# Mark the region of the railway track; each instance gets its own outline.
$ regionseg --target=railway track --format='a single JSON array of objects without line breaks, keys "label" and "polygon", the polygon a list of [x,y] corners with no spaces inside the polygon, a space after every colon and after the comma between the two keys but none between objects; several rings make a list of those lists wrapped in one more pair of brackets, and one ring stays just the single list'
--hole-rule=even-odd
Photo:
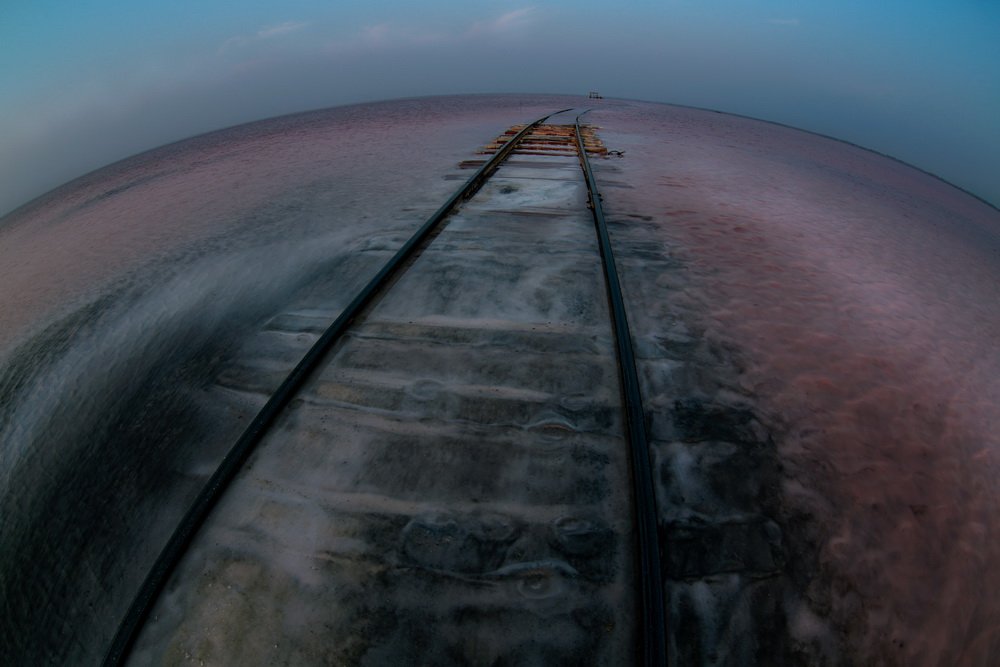
[{"label": "railway track", "polygon": [[614,328],[620,381],[624,400],[626,432],[629,442],[633,488],[635,502],[637,557],[639,564],[639,585],[643,623],[642,627],[643,663],[650,666],[666,664],[666,617],[663,595],[664,591],[659,553],[658,523],[656,513],[656,498],[645,419],[631,336],[617,269],[604,215],[599,191],[590,164],[578,115],[575,121],[575,133],[598,238]]},{"label": "railway track", "polygon": [[[261,409],[210,479],[160,555],[119,628],[103,664],[119,665],[135,652],[159,660],[244,644],[234,661],[352,662],[364,654],[386,663],[394,652],[441,664],[503,659],[567,662],[623,659],[640,637],[637,659],[648,665],[665,664],[664,617],[652,483],[641,401],[617,271],[587,153],[602,150],[594,134],[579,124],[545,124],[555,113],[497,138],[472,176],[394,255],[328,327],[329,314],[317,303],[304,303],[275,318],[261,335],[270,342],[309,336],[314,344]],[[249,356],[246,363],[218,379],[229,391],[253,391],[261,370]]]}]

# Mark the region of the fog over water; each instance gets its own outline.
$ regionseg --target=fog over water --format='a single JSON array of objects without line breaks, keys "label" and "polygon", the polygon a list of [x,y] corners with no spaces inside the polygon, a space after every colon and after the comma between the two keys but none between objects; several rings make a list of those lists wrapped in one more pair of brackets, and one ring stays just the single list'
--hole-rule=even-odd
[{"label": "fog over water", "polygon": [[[762,651],[832,664],[989,664],[1000,652],[998,467],[1000,422],[1000,212],[931,176],[857,147],[771,124],[668,105],[602,100],[586,118],[617,157],[596,160],[597,177],[619,258],[653,439],[675,654],[709,664],[762,659]],[[0,604],[5,613],[0,645],[16,664],[93,663],[101,657],[136,587],[189,500],[314,335],[284,336],[284,347],[254,349],[265,372],[249,377],[241,360],[278,315],[305,303],[325,305],[296,317],[330,320],[386,258],[469,174],[457,166],[507,127],[588,100],[555,96],[470,96],[401,101],[336,108],[245,125],[157,149],[88,175],[0,219]],[[746,551],[736,565],[699,546],[709,539]],[[415,301],[395,306],[408,313],[421,305]]]}]

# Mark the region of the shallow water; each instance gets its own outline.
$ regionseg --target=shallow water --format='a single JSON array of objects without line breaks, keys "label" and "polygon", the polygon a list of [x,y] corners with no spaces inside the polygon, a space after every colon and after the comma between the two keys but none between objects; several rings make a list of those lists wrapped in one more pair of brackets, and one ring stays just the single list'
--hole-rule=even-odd
[{"label": "shallow water", "polygon": [[[703,352],[684,359],[703,376],[679,381],[720,405],[751,409],[774,442],[780,464],[780,496],[767,514],[781,526],[787,560],[782,587],[790,633],[818,660],[859,664],[992,664],[1000,654],[1000,603],[992,593],[1000,583],[1000,533],[998,525],[1000,434],[1000,212],[925,174],[857,147],[777,126],[684,108],[624,105],[592,113],[606,143],[626,156],[598,164],[606,210],[617,222],[612,239],[623,244],[639,234],[674,262],[656,273],[632,271],[630,302],[641,332],[652,346],[686,345]],[[703,447],[663,443],[664,450],[683,448],[688,458],[707,455]],[[669,479],[691,479],[674,452]],[[666,391],[652,375],[646,388],[654,397]],[[723,585],[721,574],[698,585]]]},{"label": "shallow water", "polygon": [[[618,664],[630,661],[635,632],[628,474],[609,318],[584,182],[576,157],[515,156],[473,199],[465,203],[389,292],[356,322],[265,439],[199,535],[146,626],[133,657],[134,664],[168,664],[187,656],[213,664],[243,664],[254,661],[306,664]],[[279,317],[281,324],[245,352],[244,364],[258,366],[291,336],[309,332],[302,318]]]},{"label": "shallow water", "polygon": [[[188,502],[259,405],[259,398],[217,390],[212,382],[246,338],[270,317],[312,290],[326,290],[332,308],[345,303],[398,245],[457,187],[458,163],[510,125],[567,105],[561,100],[475,97],[408,101],[341,108],[276,119],[207,135],[152,151],[83,177],[0,220],[0,358],[4,367],[0,383],[0,514],[4,521],[0,566],[0,598],[7,612],[0,642],[16,662],[94,662],[103,652],[139,581]],[[265,387],[298,360],[276,358]]]},{"label": "shallow water", "polygon": [[[658,491],[674,663],[989,664],[1000,651],[997,520],[1000,375],[1000,213],[928,175],[852,146],[773,125],[678,107],[606,100],[589,116],[608,145],[626,156],[595,160],[634,332],[660,486]],[[468,174],[457,165],[509,126],[581,102],[575,98],[482,96],[361,105],[270,120],[168,146],[88,175],[0,219],[0,601],[5,615],[0,644],[14,664],[99,661],[135,589],[181,512],[264,399],[352,294]],[[440,281],[418,282],[390,314],[406,326],[366,332],[371,350],[348,350],[347,359],[364,370],[327,387],[332,401],[356,400],[364,379],[392,380],[371,370],[395,349],[389,334],[427,345],[426,327],[452,326],[456,351],[471,340],[457,319],[408,324],[431,309],[454,308],[483,319],[507,293],[463,292],[445,270]],[[381,467],[360,456],[347,458],[344,478],[420,490],[388,514],[412,513],[412,503],[444,489],[386,454]],[[448,374],[390,392],[368,391],[367,399],[419,406],[462,382]],[[491,534],[503,527],[493,514],[466,525],[432,512],[400,536],[435,531]],[[529,541],[559,543],[561,514],[520,525]],[[554,329],[549,337],[508,331],[505,345],[526,337],[555,355],[575,340]],[[217,578],[253,583],[261,573],[229,559]],[[494,481],[521,503],[546,489],[521,489],[509,470]],[[411,433],[450,442],[448,435],[412,425],[389,439],[409,441]],[[552,466],[515,457],[492,465],[524,466],[526,477]],[[331,553],[362,549],[348,525]],[[588,442],[546,455],[590,460]],[[482,263],[483,277],[512,278],[502,261]],[[310,585],[296,554],[278,564]],[[292,548],[311,543],[310,533],[278,533]],[[225,621],[229,633],[260,621],[237,615]],[[592,295],[555,316],[572,319],[597,297]],[[530,309],[495,313],[497,323],[530,316]],[[579,412],[587,402],[571,396],[562,408]],[[293,508],[309,527],[309,502]],[[367,498],[373,512],[386,510],[384,498]],[[375,175],[387,175],[392,187],[371,186]],[[530,404],[522,390],[509,405]],[[562,479],[550,492],[576,488]],[[309,615],[292,605],[291,621]],[[523,279],[546,282],[544,270]],[[467,359],[453,373],[473,372]],[[535,426],[560,428],[554,417]]]}]

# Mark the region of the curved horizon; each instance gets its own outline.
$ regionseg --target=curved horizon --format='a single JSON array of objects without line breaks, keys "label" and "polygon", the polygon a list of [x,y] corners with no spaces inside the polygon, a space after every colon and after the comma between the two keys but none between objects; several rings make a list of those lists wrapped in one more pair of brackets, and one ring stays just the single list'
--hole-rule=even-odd
[{"label": "curved horizon", "polygon": [[[998,579],[996,470],[1000,469],[997,337],[1000,327],[1000,214],[937,178],[859,147],[757,120],[678,106],[612,100],[587,116],[606,156],[592,165],[615,250],[655,461],[659,532],[664,536],[670,649],[680,663],[698,664],[698,655],[750,656],[764,645],[785,654],[903,665],[996,655],[1000,604],[984,595]],[[0,229],[1,315],[0,479],[11,530],[4,532],[0,576],[12,619],[0,639],[19,662],[82,661],[105,650],[154,556],[209,474],[290,366],[417,225],[437,210],[505,129],[563,107],[566,97],[467,96],[400,101],[278,117],[156,149],[78,182]],[[526,175],[525,156],[466,204],[376,309],[369,351],[334,354],[321,400],[390,419],[403,441],[425,434],[427,447],[401,447],[377,434],[363,447],[350,420],[327,418],[314,440],[277,434],[261,458],[284,465],[281,443],[336,452],[317,492],[294,497],[322,504],[331,479],[353,507],[354,491],[402,500],[374,506],[373,520],[395,526],[370,544],[401,573],[393,551],[409,533],[437,523],[408,515],[414,506],[470,498],[455,520],[475,530],[476,507],[513,512],[525,488],[558,490],[626,488],[589,471],[572,483],[557,452],[560,484],[541,483],[535,466],[497,442],[470,436],[495,465],[457,464],[439,445],[450,429],[423,431],[426,422],[494,425],[549,442],[537,425],[554,423],[587,439],[609,425],[605,404],[581,401],[580,387],[596,382],[589,365],[603,303],[596,249],[575,158],[561,153],[539,156],[544,174]],[[242,613],[218,615],[214,597],[197,594],[202,568],[194,564],[139,648],[157,655],[186,642],[198,656],[205,627],[225,652],[245,649]],[[281,619],[282,598],[268,582],[310,595],[312,576],[270,551],[273,539],[239,541],[270,574],[247,600],[262,618]],[[373,656],[409,640],[386,625],[373,635],[352,621],[367,618],[340,589],[366,578],[335,575],[315,613],[344,612],[338,637],[358,637]],[[277,643],[322,651],[331,645],[292,626],[268,625]],[[295,553],[329,556],[328,532],[309,530]],[[206,559],[214,580],[224,581],[232,555],[224,552]],[[545,367],[572,371],[550,388],[533,384]],[[610,642],[596,662],[621,663],[626,644]],[[417,355],[391,346],[398,335],[434,349]],[[487,353],[468,332],[499,326]],[[513,497],[491,496],[499,466]],[[238,523],[256,501],[231,501]],[[498,629],[484,616],[475,633],[494,638]],[[586,245],[568,250],[567,237],[586,230]],[[514,643],[538,648],[529,626]],[[534,254],[527,265],[510,259],[526,246]],[[448,590],[434,589],[435,598],[451,609]],[[115,571],[111,579],[76,575]]]},{"label": "curved horizon", "polygon": [[[521,93],[515,92],[499,93],[481,92],[483,93],[419,95],[353,102],[289,112],[207,130],[168,141],[159,145],[141,149],[135,152],[113,160],[71,178],[0,214],[0,223],[6,218],[73,183],[115,165],[164,148],[202,137],[276,119],[321,112],[333,109],[426,99],[475,96],[505,96],[529,98],[539,93]],[[934,178],[1000,212],[1000,200],[994,201],[930,170],[885,152],[850,140],[780,121],[703,106],[626,97],[605,97],[601,99],[629,102],[640,102],[712,112],[779,126],[852,146],[892,160]],[[545,93],[546,96],[582,97],[582,95],[569,93]]]},{"label": "curved horizon", "polygon": [[927,2],[804,4],[775,0],[749,5],[731,0],[697,3],[681,0],[616,7],[554,0],[499,5],[483,0],[457,5],[439,0],[416,7],[394,0],[375,0],[360,7],[307,0],[291,0],[278,8],[259,0],[250,0],[235,14],[223,2],[182,0],[167,7],[137,7],[122,0],[98,0],[85,8],[44,1],[0,8],[0,84],[6,100],[0,111],[0,211],[7,213],[75,178],[132,155],[205,132],[296,112],[374,101],[436,95],[600,90],[607,98],[648,101],[717,110],[783,124],[862,146],[932,173],[995,206],[1000,202],[1000,126],[995,119],[1000,103],[1000,54],[994,37],[1000,29],[1000,7],[964,0],[943,7]]}]

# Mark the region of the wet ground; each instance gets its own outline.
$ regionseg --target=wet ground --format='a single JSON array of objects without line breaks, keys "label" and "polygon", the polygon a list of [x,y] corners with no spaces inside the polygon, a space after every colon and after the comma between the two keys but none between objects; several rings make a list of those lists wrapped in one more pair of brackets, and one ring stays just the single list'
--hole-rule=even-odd
[{"label": "wet ground", "polygon": [[[614,243],[625,250],[623,282],[645,369],[645,392],[666,417],[656,448],[662,467],[661,520],[682,524],[681,564],[670,554],[673,620],[694,663],[746,664],[747,639],[759,642],[764,654],[812,664],[991,665],[1000,655],[1000,605],[994,597],[1000,554],[997,523],[1000,404],[1000,212],[928,175],[860,148],[774,125],[697,110],[622,106],[593,112],[607,146],[625,155],[596,163]],[[727,622],[705,622],[704,610],[722,607]],[[784,623],[784,654],[768,638]],[[722,532],[702,522],[734,522]]]},{"label": "wet ground", "polygon": [[[399,102],[333,109],[243,126],[158,149],[82,178],[5,217],[0,225],[0,360],[0,514],[4,522],[0,546],[0,600],[9,620],[0,626],[0,644],[15,663],[97,664],[151,563],[177,521],[261,402],[254,395],[220,392],[215,381],[249,338],[303,294],[323,290],[330,309],[342,308],[396,247],[450,195],[467,174],[456,166],[511,124],[565,107],[564,99],[481,98]],[[275,357],[264,385],[288,371],[298,359]]]},{"label": "wet ground", "polygon": [[[678,107],[602,100],[588,118],[615,155],[594,160],[634,333],[655,458],[671,654],[675,664],[992,664],[1000,653],[996,513],[1000,374],[1000,212],[923,173],[847,144],[764,123]],[[253,459],[169,589],[140,643],[137,662],[389,663],[403,653],[436,662],[622,662],[633,650],[630,531],[610,340],[595,251],[571,159],[523,156],[460,213],[384,301],[371,311]],[[262,122],[168,147],[90,175],[0,220],[0,472],[2,648],[15,664],[97,663],[145,570],[186,505],[272,388],[350,297],[465,176],[478,148],[512,124],[584,102],[573,98],[486,96],[365,105]],[[385,156],[422,156],[415,170]],[[372,187],[376,174],[389,174],[393,188]]]},{"label": "wet ground", "polygon": [[[530,139],[470,202],[465,203],[401,278],[354,328],[264,441],[200,535],[148,624],[133,659],[136,664],[181,664],[188,657],[211,664],[281,663],[300,664],[610,664],[631,660],[634,631],[631,532],[627,467],[613,346],[597,246],[582,173],[574,151],[562,156],[534,147]],[[273,359],[314,336],[336,314],[318,292],[274,319],[245,346],[236,367],[219,378],[228,391],[257,393]]]}]

